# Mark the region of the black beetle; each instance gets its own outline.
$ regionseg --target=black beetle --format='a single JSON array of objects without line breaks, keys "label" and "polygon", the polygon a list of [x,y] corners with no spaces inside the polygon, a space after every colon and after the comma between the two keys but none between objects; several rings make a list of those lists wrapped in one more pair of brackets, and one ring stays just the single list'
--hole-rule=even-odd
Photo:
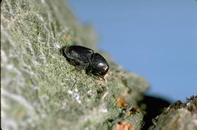
[{"label": "black beetle", "polygon": [[108,71],[109,70],[109,66],[107,62],[103,56],[98,53],[94,53],[94,51],[93,50],[82,46],[77,45],[73,45],[71,46],[66,46],[61,49],[61,51],[66,58],[69,63],[79,68],[84,69],[85,69],[87,74],[91,73],[92,74],[94,75],[103,77]]}]

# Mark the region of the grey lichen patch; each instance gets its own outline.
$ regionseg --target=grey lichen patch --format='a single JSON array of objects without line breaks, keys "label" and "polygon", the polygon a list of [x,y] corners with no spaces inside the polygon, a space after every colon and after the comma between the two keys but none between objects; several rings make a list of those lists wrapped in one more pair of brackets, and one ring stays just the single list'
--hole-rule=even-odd
[{"label": "grey lichen patch", "polygon": [[166,109],[162,114],[157,117],[156,118],[153,123],[154,123],[154,126],[153,126],[148,129],[153,130],[196,130],[197,128],[197,96],[192,96],[191,98],[187,99],[188,100],[184,103],[183,103],[180,101],[178,101],[173,104]]},{"label": "grey lichen patch", "polygon": [[[68,7],[64,1],[44,0],[37,1],[35,0],[4,0],[1,4],[1,16],[2,20],[1,25],[1,71],[2,123],[2,129],[19,130],[33,129],[40,130],[46,129],[61,130],[66,129],[70,130],[93,129],[100,129],[102,130],[114,128],[117,122],[122,121],[131,122],[135,129],[140,129],[142,123],[143,113],[139,112],[134,114],[128,114],[130,107],[137,107],[137,103],[141,98],[141,94],[147,89],[148,85],[144,79],[133,74],[124,71],[112,62],[110,62],[110,69],[109,74],[105,81],[91,75],[87,75],[83,70],[79,70],[69,64],[59,51],[61,47],[77,43],[82,44],[91,48],[95,48],[95,35],[89,26],[85,27],[79,24],[73,16]],[[127,105],[124,109],[117,106],[117,97],[123,96]]]}]

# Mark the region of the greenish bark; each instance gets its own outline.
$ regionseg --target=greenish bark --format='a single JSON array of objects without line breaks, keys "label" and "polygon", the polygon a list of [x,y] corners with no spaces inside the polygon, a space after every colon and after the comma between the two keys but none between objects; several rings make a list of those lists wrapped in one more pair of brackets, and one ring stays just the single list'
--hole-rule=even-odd
[{"label": "greenish bark", "polygon": [[[101,80],[94,76],[88,75],[82,70],[78,70],[68,63],[59,51],[62,46],[70,45],[77,43],[91,48],[96,49],[96,37],[94,32],[90,26],[86,26],[79,24],[70,11],[67,4],[63,0],[59,1],[53,0],[3,0],[1,4],[1,77],[2,119],[1,125],[4,130],[73,130],[92,129],[105,130],[115,128],[117,122],[127,122],[132,125],[137,130],[141,128],[143,113],[140,111],[134,114],[128,114],[130,108],[137,107],[137,102],[142,99],[142,95],[149,85],[143,79],[132,73],[126,72],[110,60],[109,56],[105,55],[110,64],[110,70],[105,81]],[[117,105],[117,99],[123,98],[123,105]]]},{"label": "greenish bark", "polygon": [[[96,130],[106,130],[114,129],[118,130],[125,125],[129,128],[139,130],[144,123],[143,118],[145,112],[143,110],[146,103],[138,105],[139,101],[143,100],[143,95],[148,87],[148,83],[142,78],[132,73],[124,71],[121,67],[114,63],[106,53],[102,53],[106,58],[111,66],[105,81],[98,78],[92,75],[87,75],[83,70],[79,70],[68,63],[59,51],[61,47],[76,44],[84,45],[97,51],[96,46],[96,35],[91,26],[78,23],[70,10],[64,0],[3,0],[1,3],[1,126],[3,130]],[[149,128],[151,130],[181,130],[185,129],[192,130],[197,130],[197,98],[194,97],[187,101],[189,102],[172,105],[154,120],[154,125]]]}]

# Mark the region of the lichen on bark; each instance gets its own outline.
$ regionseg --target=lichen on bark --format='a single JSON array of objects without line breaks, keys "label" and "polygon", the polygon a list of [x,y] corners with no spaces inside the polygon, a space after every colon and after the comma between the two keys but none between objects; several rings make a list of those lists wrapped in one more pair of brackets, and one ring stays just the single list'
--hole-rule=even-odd
[{"label": "lichen on bark", "polygon": [[196,130],[197,128],[197,96],[192,96],[184,103],[180,101],[178,101],[171,105],[167,108],[159,115],[153,120],[154,125],[149,128],[149,130]]},{"label": "lichen on bark", "polygon": [[[2,117],[1,125],[3,130],[28,130],[33,129],[39,130],[48,129],[67,130],[96,129],[100,130],[115,129],[117,123],[125,121],[131,123],[133,128],[137,130],[141,128],[143,116],[142,110],[134,114],[128,114],[130,108],[137,107],[137,102],[142,99],[142,95],[148,86],[147,82],[142,78],[132,73],[126,72],[110,60],[109,56],[105,54],[105,56],[108,60],[110,65],[110,70],[105,82],[94,76],[85,74],[85,72],[77,69],[68,63],[59,51],[62,46],[66,46],[74,44],[80,44],[96,50],[96,36],[91,26],[80,25],[74,17],[68,6],[63,0],[59,1],[51,0],[3,0],[1,4],[1,79]],[[121,96],[124,100],[125,106],[117,106],[117,100]]]}]

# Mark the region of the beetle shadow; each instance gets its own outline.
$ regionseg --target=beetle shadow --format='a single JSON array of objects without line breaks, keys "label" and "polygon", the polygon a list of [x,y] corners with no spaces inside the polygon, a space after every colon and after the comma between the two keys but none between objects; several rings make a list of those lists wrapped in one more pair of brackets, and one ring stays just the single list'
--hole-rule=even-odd
[{"label": "beetle shadow", "polygon": [[143,127],[142,125],[142,130],[147,130],[152,124],[153,126],[153,124],[152,120],[157,116],[162,113],[164,109],[168,107],[168,106],[173,102],[160,96],[153,95],[149,95],[145,94],[143,100],[139,103],[141,104],[145,104],[146,106],[146,110],[145,108],[146,113],[143,119],[144,123]]},{"label": "beetle shadow", "polygon": [[60,48],[59,51],[60,55],[63,55],[67,60],[67,58],[64,52],[64,48],[65,50],[67,46],[64,46]]}]

